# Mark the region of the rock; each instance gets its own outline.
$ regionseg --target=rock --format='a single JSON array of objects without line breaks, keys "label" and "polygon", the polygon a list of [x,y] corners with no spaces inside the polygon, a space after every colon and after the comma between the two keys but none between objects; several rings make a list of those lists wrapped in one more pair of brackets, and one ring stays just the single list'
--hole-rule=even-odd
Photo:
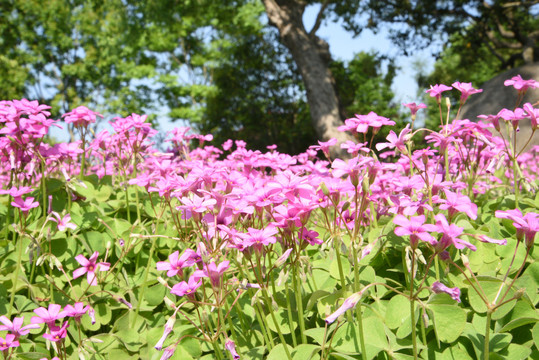
[{"label": "rock", "polygon": [[[486,115],[493,114],[497,114],[503,107],[514,111],[518,95],[517,90],[512,86],[504,86],[504,81],[510,79],[515,76],[520,75],[525,80],[533,79],[539,82],[539,62],[524,65],[523,66],[511,69],[497,76],[480,86],[484,92],[470,96],[467,102],[463,107],[461,111],[460,118],[474,121],[478,120],[477,116],[482,114]],[[524,120],[519,123],[520,131],[517,137],[517,145],[520,149],[529,138],[532,133],[529,120]],[[520,103],[520,107],[527,102],[534,104],[539,100],[539,89],[529,89],[526,93],[523,101]],[[539,130],[535,132],[532,140],[529,145],[528,149],[535,145],[539,145]],[[538,108],[539,104],[534,107]]]}]

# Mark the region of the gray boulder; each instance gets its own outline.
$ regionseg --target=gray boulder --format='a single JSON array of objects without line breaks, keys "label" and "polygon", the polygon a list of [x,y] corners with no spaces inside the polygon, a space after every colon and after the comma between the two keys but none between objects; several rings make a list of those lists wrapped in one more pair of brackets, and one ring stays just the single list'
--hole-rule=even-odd
[{"label": "gray boulder", "polygon": [[[512,86],[504,86],[504,81],[510,79],[515,76],[520,75],[525,80],[533,79],[539,82],[539,62],[538,62],[511,69],[497,76],[478,87],[484,90],[482,93],[471,95],[461,111],[460,118],[474,121],[478,120],[477,116],[482,114],[486,115],[493,114],[497,114],[503,107],[513,111],[519,94]],[[528,139],[532,132],[529,120],[524,120],[519,123],[520,131],[517,137],[517,145],[520,149]],[[521,103],[520,106],[527,102],[534,104],[539,100],[539,89],[529,89],[526,93],[524,99]],[[539,145],[539,130],[536,131],[528,148],[535,145]],[[475,88],[478,85],[473,84]]]}]

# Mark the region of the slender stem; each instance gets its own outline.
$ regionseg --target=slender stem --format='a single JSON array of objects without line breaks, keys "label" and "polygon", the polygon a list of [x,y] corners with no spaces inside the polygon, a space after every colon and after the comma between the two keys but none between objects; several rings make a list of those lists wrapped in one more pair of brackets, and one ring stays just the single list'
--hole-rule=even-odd
[{"label": "slender stem", "polygon": [[301,282],[298,275],[298,270],[297,266],[293,266],[293,273],[292,271],[296,300],[298,311],[298,320],[300,331],[301,343],[307,343],[307,339],[305,333],[305,325],[303,308],[302,297],[301,290],[302,292]]},{"label": "slender stem", "polygon": [[493,304],[496,304],[498,299],[500,295],[506,280],[509,274],[515,259],[519,245],[520,245],[521,241],[518,241],[516,245],[515,250],[512,257],[511,261],[504,277],[501,284],[496,296],[493,302]]},{"label": "slender stem", "polygon": [[135,320],[138,315],[143,298],[146,286],[147,279],[148,277],[149,271],[152,266],[151,266],[153,254],[157,240],[158,239],[151,239],[152,243],[149,254],[148,261],[145,272],[144,278],[140,291],[137,304],[135,315]]},{"label": "slender stem", "polygon": [[[262,284],[262,293],[271,317],[273,321],[277,331],[279,338],[284,349],[288,359],[292,360],[292,357],[289,351],[288,346],[281,331],[280,326],[276,318],[274,313],[272,304],[269,298],[269,296],[267,292],[267,290]],[[301,309],[297,311],[301,313]]]},{"label": "slender stem", "polygon": [[341,287],[343,290],[346,289],[346,283],[343,270],[340,253],[340,242],[343,241],[339,238],[340,239],[334,239],[334,241],[333,241],[336,254],[337,261],[339,273],[339,275],[341,283]]},{"label": "slender stem", "polygon": [[[358,329],[360,342],[362,359],[365,360],[367,359],[364,337],[362,318],[361,304],[358,304],[355,309],[358,322]],[[358,293],[360,289],[359,269],[357,249],[355,245],[356,244],[352,244],[354,265],[354,292]]]},{"label": "slender stem", "polygon": [[415,252],[416,251],[412,250],[411,259],[410,282],[410,306],[411,320],[412,336],[413,352],[414,360],[418,360],[417,347],[416,334],[415,313],[415,309],[414,286],[414,276],[415,256]]},{"label": "slender stem", "polygon": [[[291,325],[295,322],[293,320],[292,309],[290,300],[290,296],[288,283],[286,280],[285,285],[285,290],[287,305],[288,320]],[[294,349],[297,345],[297,341],[294,329],[291,328],[292,341],[293,343]]]},{"label": "slender stem", "polygon": [[486,325],[485,331],[484,346],[484,350],[483,359],[485,360],[489,360],[489,352],[490,332],[491,318],[492,314],[492,310],[488,308],[487,312]]},{"label": "slender stem", "polygon": [[13,282],[13,288],[10,299],[10,304],[8,314],[8,319],[11,315],[13,310],[14,298],[17,291],[18,280],[20,268],[21,267],[23,246],[23,238],[21,237],[17,238],[15,232],[13,241],[15,242],[17,240],[18,249],[17,260]]}]

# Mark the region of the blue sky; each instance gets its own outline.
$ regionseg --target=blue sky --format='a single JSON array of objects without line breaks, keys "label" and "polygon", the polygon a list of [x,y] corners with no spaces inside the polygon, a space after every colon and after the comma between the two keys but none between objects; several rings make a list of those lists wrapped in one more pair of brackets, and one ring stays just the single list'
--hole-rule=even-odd
[{"label": "blue sky", "polygon": [[[353,38],[351,34],[345,31],[341,25],[337,23],[329,22],[318,30],[317,35],[327,41],[330,47],[330,51],[334,59],[338,59],[347,61],[352,59],[355,54],[362,51],[366,51],[375,50],[381,54],[396,58],[396,65],[400,67],[394,80],[393,89],[399,102],[418,102],[417,93],[418,89],[414,78],[415,72],[412,65],[415,60],[420,59],[424,64],[423,71],[427,73],[432,71],[435,60],[431,54],[431,49],[427,49],[413,54],[409,57],[399,56],[399,50],[388,40],[387,31],[382,30],[375,34],[370,30],[364,30],[357,38]],[[315,19],[319,6],[311,6],[306,9],[304,16],[304,24],[309,31]]]}]

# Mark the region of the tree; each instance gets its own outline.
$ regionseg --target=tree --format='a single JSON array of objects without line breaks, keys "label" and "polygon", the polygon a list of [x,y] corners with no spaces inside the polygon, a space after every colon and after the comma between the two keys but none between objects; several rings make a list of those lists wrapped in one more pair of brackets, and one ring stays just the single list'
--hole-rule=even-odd
[{"label": "tree", "polygon": [[99,107],[101,111],[126,112],[150,108],[151,89],[145,84],[136,80],[152,77],[155,62],[140,49],[142,31],[133,21],[131,12],[122,0],[88,2],[80,0],[53,0],[44,2],[31,0],[2,1],[0,8],[2,21],[0,27],[0,76],[8,81],[10,86],[0,88],[0,98],[29,97],[52,105],[54,113],[67,110],[82,103]]}]

